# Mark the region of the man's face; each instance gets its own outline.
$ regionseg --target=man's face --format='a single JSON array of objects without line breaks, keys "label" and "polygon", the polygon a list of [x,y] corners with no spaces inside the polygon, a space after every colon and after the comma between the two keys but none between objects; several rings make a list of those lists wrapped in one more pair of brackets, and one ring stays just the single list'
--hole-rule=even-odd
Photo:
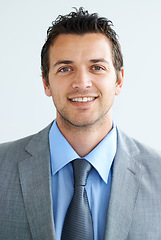
[{"label": "man's face", "polygon": [[50,65],[49,68],[49,85],[47,85],[45,79],[43,79],[46,96],[52,96],[57,112],[57,120],[58,126],[65,122],[76,127],[87,127],[92,126],[96,123],[104,123],[106,124],[110,117],[110,110],[114,100],[114,96],[118,95],[122,86],[123,76],[123,70],[119,72],[117,82],[116,75],[112,60],[111,47],[107,37],[99,33],[88,33],[83,35],[71,34],[60,34],[55,40],[53,46],[50,47],[49,56]]}]

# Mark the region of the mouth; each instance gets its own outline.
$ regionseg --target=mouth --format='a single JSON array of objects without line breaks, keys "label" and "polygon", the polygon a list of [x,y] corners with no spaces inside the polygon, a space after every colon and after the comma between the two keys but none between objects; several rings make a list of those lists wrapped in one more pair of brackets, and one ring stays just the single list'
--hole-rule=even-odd
[{"label": "mouth", "polygon": [[79,97],[77,98],[73,98],[69,99],[70,101],[75,102],[85,103],[86,102],[90,102],[96,99],[98,97]]}]

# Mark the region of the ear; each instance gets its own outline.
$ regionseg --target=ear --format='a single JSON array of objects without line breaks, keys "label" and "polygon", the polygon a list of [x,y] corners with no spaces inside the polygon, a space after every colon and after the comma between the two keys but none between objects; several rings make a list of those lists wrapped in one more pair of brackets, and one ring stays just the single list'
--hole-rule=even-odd
[{"label": "ear", "polygon": [[122,68],[118,73],[118,78],[116,84],[115,91],[115,95],[119,95],[121,91],[123,83],[124,75],[124,69]]},{"label": "ear", "polygon": [[49,82],[48,84],[46,80],[43,76],[43,73],[42,75],[42,79],[45,93],[49,98],[52,94],[51,93]]}]

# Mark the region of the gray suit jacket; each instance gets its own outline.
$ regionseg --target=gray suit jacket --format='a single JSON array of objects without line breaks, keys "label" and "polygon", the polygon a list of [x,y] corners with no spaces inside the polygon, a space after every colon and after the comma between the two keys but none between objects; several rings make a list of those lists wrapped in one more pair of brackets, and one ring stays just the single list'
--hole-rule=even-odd
[{"label": "gray suit jacket", "polygon": [[[0,144],[0,240],[56,240],[55,236],[53,216],[51,192],[51,185],[50,154],[49,150],[48,133],[51,125],[37,134],[11,143]],[[118,130],[118,144],[116,156],[114,161],[112,185],[107,215],[107,220],[104,240],[161,240],[161,155],[130,138]]]}]

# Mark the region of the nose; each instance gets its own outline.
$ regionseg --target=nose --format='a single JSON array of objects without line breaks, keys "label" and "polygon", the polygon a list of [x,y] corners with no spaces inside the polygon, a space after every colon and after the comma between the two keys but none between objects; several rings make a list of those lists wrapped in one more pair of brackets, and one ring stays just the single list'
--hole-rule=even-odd
[{"label": "nose", "polygon": [[83,89],[90,88],[92,85],[91,77],[89,72],[87,70],[83,69],[79,70],[78,69],[74,77],[74,82],[73,80],[72,86],[73,88],[77,88],[78,90],[78,88]]}]

